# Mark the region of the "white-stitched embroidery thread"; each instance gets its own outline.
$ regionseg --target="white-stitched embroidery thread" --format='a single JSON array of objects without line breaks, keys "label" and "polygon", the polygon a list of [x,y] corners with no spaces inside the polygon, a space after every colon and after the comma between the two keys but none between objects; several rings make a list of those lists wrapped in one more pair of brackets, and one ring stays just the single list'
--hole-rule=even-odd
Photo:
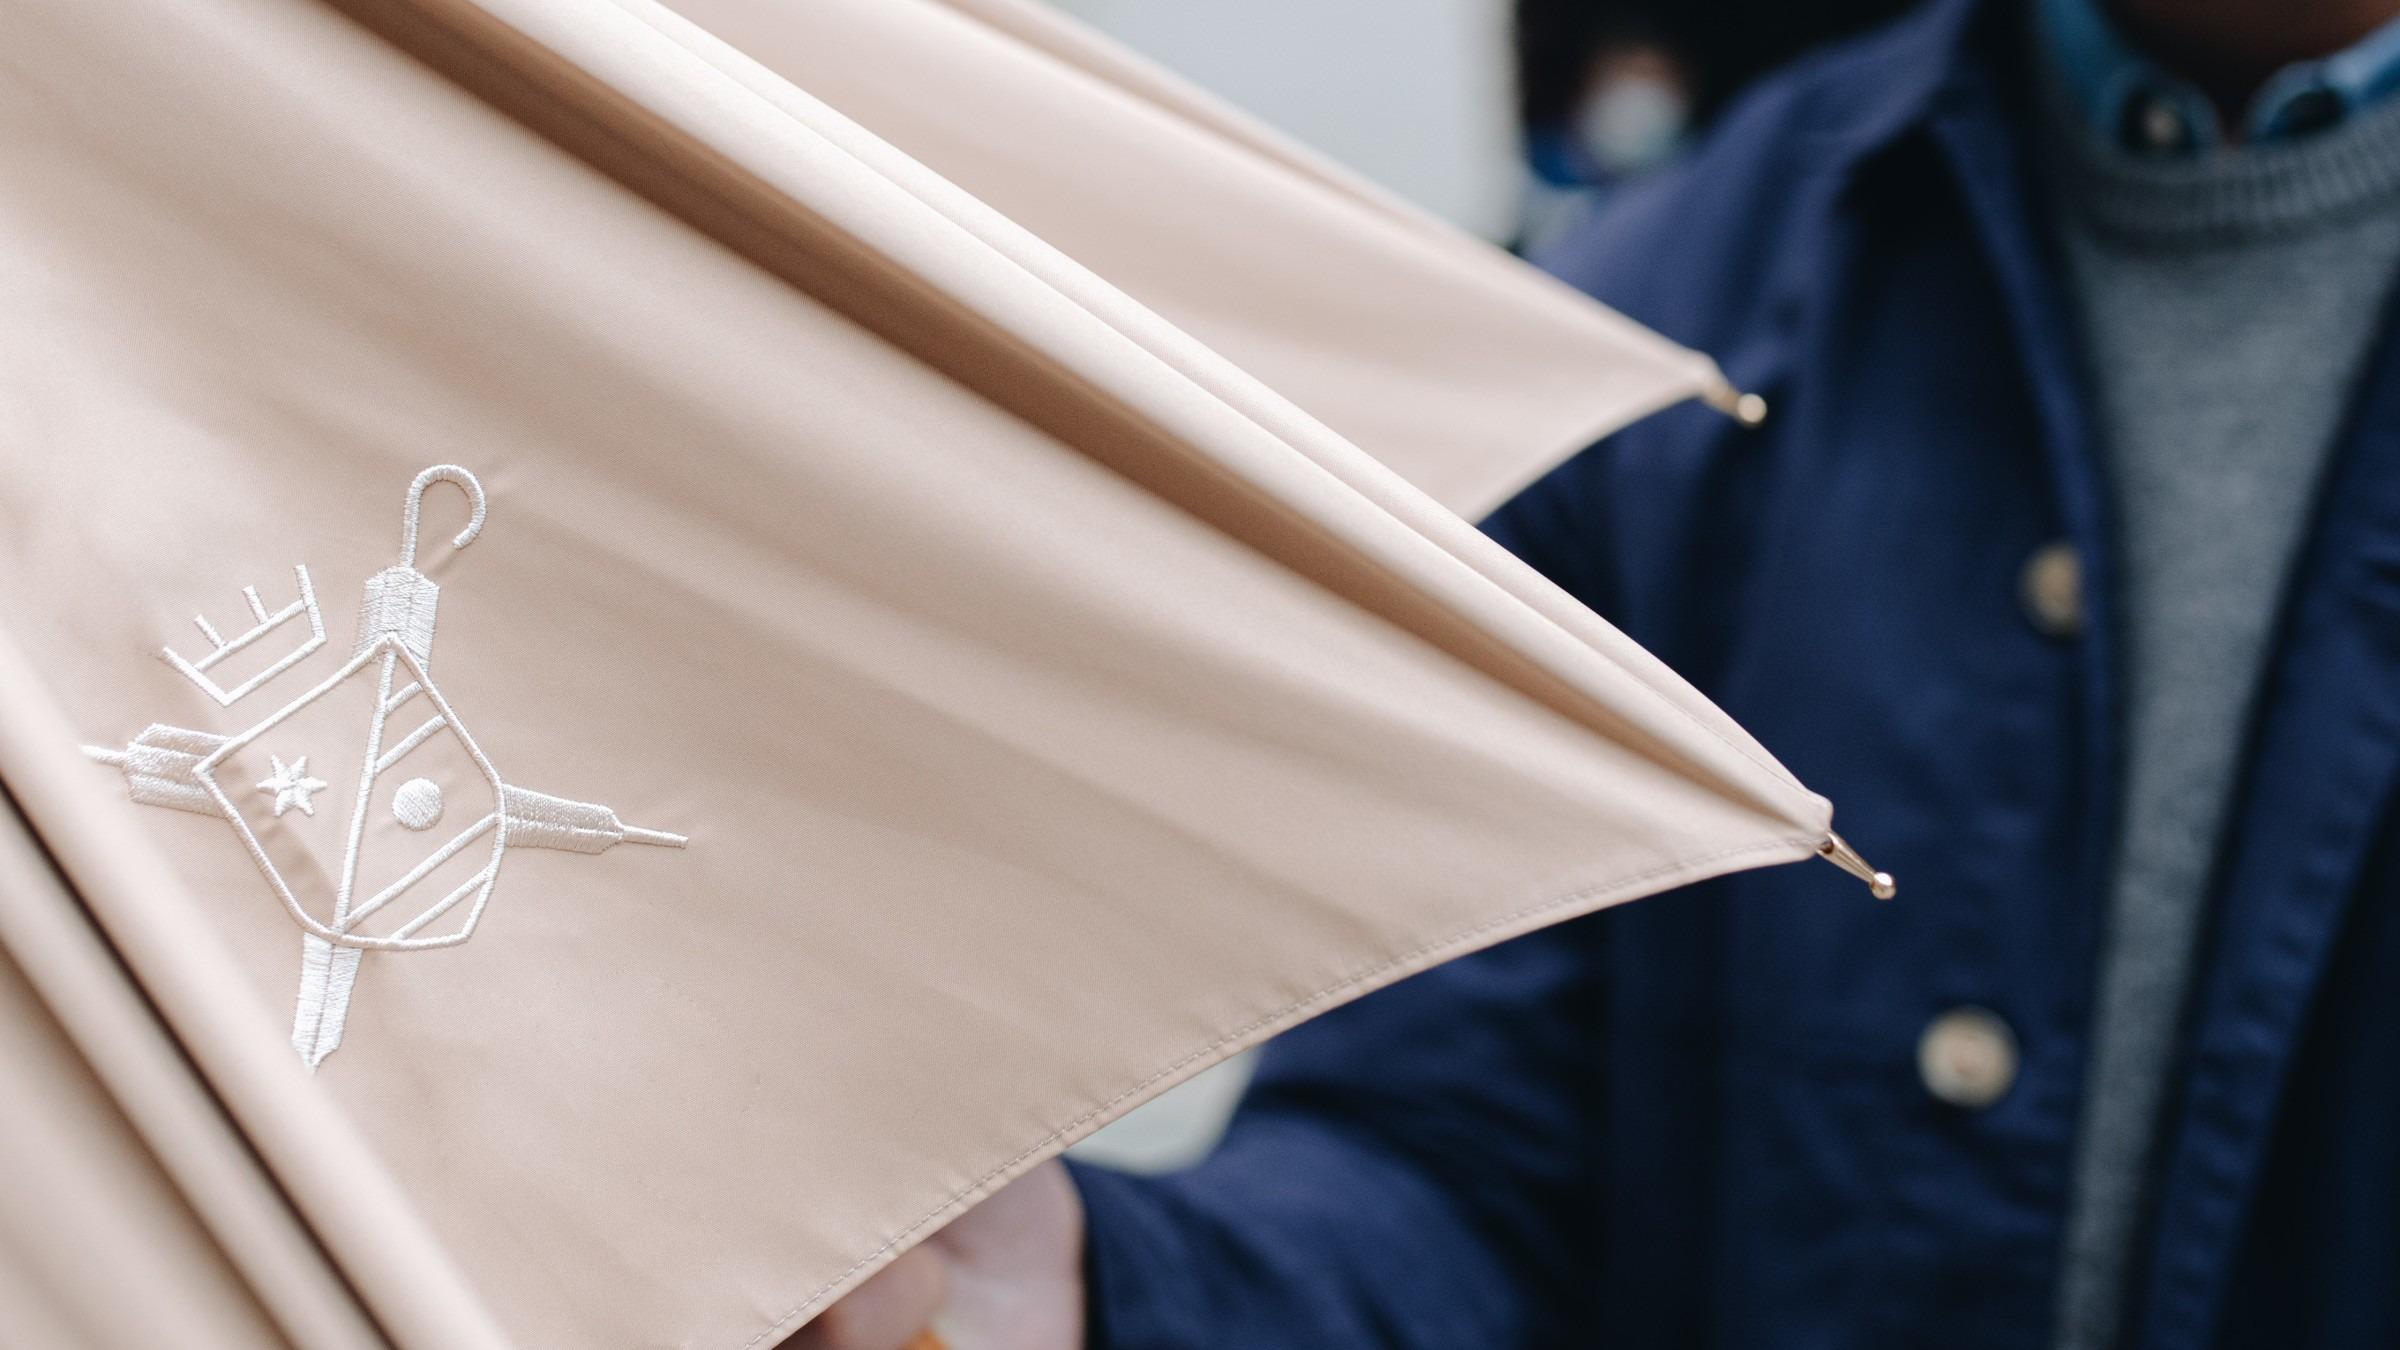
[{"label": "white-stitched embroidery thread", "polygon": [[305,815],[314,815],[313,794],[329,786],[324,780],[307,775],[307,757],[303,754],[287,767],[279,757],[270,756],[272,771],[270,777],[257,784],[258,789],[273,795],[272,814],[280,818],[288,807],[297,805]]},{"label": "white-stitched embroidery thread", "polygon": [[[324,625],[307,568],[303,565],[295,567],[299,598],[279,612],[269,615],[255,587],[244,587],[244,595],[257,624],[229,641],[222,639],[204,616],[195,615],[195,624],[210,641],[214,650],[196,661],[188,660],[170,648],[161,648],[162,657],[218,703],[226,708],[318,650],[326,640]],[[271,665],[228,691],[206,673],[223,660],[246,649],[278,628],[303,615],[307,618],[310,636]]]},{"label": "white-stitched embroidery thread", "polygon": [[[410,951],[456,945],[471,937],[496,885],[505,849],[524,846],[596,855],[620,843],[682,848],[687,836],[624,825],[612,809],[505,784],[429,674],[440,588],[415,566],[423,493],[438,481],[456,485],[470,500],[470,520],[451,542],[462,549],[480,533],[486,518],[486,493],[472,473],[456,465],[435,465],[415,477],[405,499],[400,561],[365,582],[357,640],[343,665],[264,719],[228,736],[153,724],[122,749],[85,746],[87,756],[120,769],[134,802],[217,816],[229,821],[274,893],[302,930],[302,958],[292,1044],[312,1070],[340,1045],[359,961],[366,950]],[[371,671],[375,686],[336,879],[322,918],[312,913],[260,835],[219,781],[218,769],[261,738]],[[221,706],[229,707],[304,661],[326,642],[324,626],[308,571],[295,567],[299,599],[271,613],[253,586],[243,592],[256,625],[228,641],[201,615],[195,621],[213,650],[195,661],[166,648],[163,657]],[[387,812],[411,836],[433,831],[457,799],[481,796],[474,819],[368,895],[359,895],[369,819],[386,776],[420,758],[428,745],[443,746],[472,768],[445,787],[427,772],[413,772],[389,794]],[[311,635],[266,668],[228,690],[209,673],[216,665],[305,614]],[[313,796],[331,785],[309,775],[304,754],[287,765],[276,755],[257,790],[271,795],[270,824],[296,805],[304,818],[315,816]],[[431,879],[442,894],[428,902],[410,900],[411,891]],[[390,719],[413,701],[421,703],[391,736]],[[286,835],[278,850],[306,844],[308,836]],[[303,869],[303,884],[323,869]]]},{"label": "white-stitched embroidery thread", "polygon": [[225,737],[153,723],[122,750],[85,746],[85,753],[94,760],[121,768],[127,780],[129,795],[136,803],[168,807],[213,816],[219,814],[215,802],[191,774],[199,762],[225,742]]},{"label": "white-stitched embroidery thread", "polygon": [[396,820],[406,828],[420,831],[430,828],[439,821],[444,805],[439,785],[430,779],[418,777],[403,784],[394,794],[392,809]]}]

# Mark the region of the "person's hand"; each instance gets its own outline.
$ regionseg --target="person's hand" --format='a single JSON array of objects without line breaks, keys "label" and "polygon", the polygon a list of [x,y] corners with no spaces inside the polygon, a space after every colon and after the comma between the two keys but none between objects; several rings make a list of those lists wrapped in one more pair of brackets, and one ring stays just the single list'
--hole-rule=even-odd
[{"label": "person's hand", "polygon": [[1083,1216],[1078,1196],[1063,1165],[1053,1159],[1015,1181],[860,1285],[785,1342],[783,1350],[1074,1350],[1084,1345]]}]

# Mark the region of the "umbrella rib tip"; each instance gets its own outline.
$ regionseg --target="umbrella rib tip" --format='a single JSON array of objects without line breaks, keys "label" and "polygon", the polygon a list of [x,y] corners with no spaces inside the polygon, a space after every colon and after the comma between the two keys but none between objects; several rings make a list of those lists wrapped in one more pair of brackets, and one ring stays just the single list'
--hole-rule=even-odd
[{"label": "umbrella rib tip", "polygon": [[1867,885],[1870,893],[1877,901],[1893,900],[1898,890],[1893,874],[1875,869],[1842,836],[1829,831],[1817,850],[1818,855]]},{"label": "umbrella rib tip", "polygon": [[1720,380],[1702,393],[1701,398],[1708,406],[1730,417],[1743,428],[1755,428],[1765,424],[1769,414],[1768,400],[1756,393],[1740,391],[1728,382]]}]

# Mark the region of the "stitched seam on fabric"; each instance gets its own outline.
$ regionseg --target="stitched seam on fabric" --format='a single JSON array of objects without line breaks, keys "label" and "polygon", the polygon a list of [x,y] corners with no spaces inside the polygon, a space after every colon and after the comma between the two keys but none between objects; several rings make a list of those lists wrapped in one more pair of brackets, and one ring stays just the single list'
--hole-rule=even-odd
[{"label": "stitched seam on fabric", "polygon": [[1608,882],[1587,886],[1481,922],[1449,937],[1429,942],[1360,970],[1221,1036],[1161,1068],[1101,1104],[1081,1114],[943,1199],[938,1205],[904,1227],[737,1348],[751,1350],[787,1330],[794,1320],[814,1310],[832,1291],[958,1204],[1114,1107],[1230,1045],[1390,971],[1473,940],[1485,934],[1548,911],[1572,906],[1662,877],[1748,855],[1815,849],[1816,839],[1794,836],[1681,860]]}]

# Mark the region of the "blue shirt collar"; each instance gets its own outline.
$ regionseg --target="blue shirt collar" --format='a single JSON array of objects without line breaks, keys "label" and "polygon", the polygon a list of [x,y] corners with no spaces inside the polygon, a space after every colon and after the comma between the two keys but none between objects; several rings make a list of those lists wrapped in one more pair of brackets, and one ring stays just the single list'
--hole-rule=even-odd
[{"label": "blue shirt collar", "polygon": [[[2129,45],[2102,12],[2097,0],[2040,0],[2037,13],[2041,44],[2066,93],[2098,134],[2142,151],[2190,151],[2213,146],[2221,139],[2217,114],[2200,90],[2162,69]],[[2248,142],[2268,142],[2327,125],[2400,88],[2400,19],[2395,19],[2339,53],[2287,66],[2270,78],[2252,99],[2243,117],[2242,136]]]}]

